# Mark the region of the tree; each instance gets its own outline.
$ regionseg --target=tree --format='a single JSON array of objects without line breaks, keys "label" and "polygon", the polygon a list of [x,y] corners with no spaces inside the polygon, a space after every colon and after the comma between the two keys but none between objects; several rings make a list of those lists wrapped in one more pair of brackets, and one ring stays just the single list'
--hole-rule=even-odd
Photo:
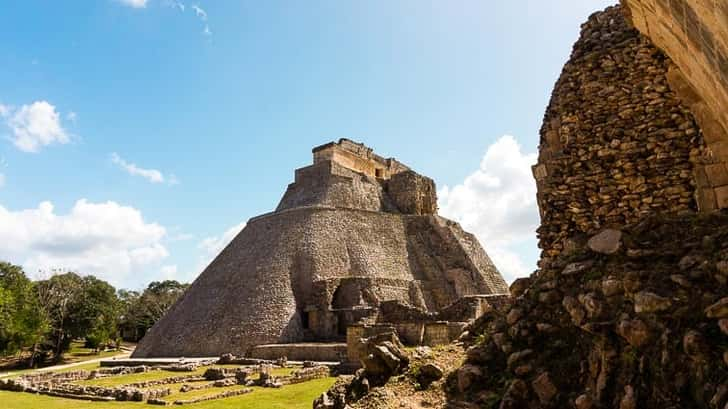
[{"label": "tree", "polygon": [[119,302],[114,287],[104,281],[92,276],[81,277],[75,273],[70,272],[63,274],[55,275],[49,279],[38,283],[39,297],[45,307],[45,311],[52,325],[51,339],[56,360],[61,358],[63,351],[67,350],[72,340],[78,338],[85,338],[89,347],[97,348],[102,344],[108,341],[116,336],[119,306]]},{"label": "tree", "polygon": [[37,283],[38,296],[44,311],[50,322],[52,330],[49,338],[51,342],[54,355],[56,360],[60,360],[63,351],[68,349],[70,343],[73,338],[70,332],[72,325],[69,318],[72,310],[75,306],[80,298],[83,282],[82,278],[74,273],[70,272],[68,273],[56,275],[47,280],[41,281]]},{"label": "tree", "polygon": [[29,363],[30,367],[34,365],[39,348],[49,329],[49,323],[44,314],[39,314],[40,304],[36,295],[35,286],[26,276],[20,267],[4,262],[0,262],[0,354],[5,355],[17,353],[25,348],[29,348],[31,352]]},{"label": "tree", "polygon": [[93,276],[87,276],[82,278],[82,298],[77,301],[72,310],[71,319],[72,326],[69,333],[76,338],[86,337],[86,347],[95,348],[116,338],[119,307],[119,302],[115,288],[106,282]]},{"label": "tree", "polygon": [[122,310],[120,325],[124,338],[135,341],[141,338],[167,311],[185,291],[189,286],[189,284],[183,284],[173,280],[160,281],[156,281],[149,284],[147,288],[140,294],[134,291],[129,291],[123,290],[118,293],[121,300]]}]

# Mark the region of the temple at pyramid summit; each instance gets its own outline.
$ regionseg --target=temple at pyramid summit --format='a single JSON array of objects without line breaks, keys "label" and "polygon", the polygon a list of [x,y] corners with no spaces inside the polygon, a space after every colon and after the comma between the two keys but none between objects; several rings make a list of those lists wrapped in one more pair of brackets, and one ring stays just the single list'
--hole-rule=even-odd
[{"label": "temple at pyramid summit", "polygon": [[234,240],[218,255],[170,310],[147,334],[134,352],[134,358],[216,356],[228,353],[243,356],[273,358],[277,354],[292,359],[328,360],[346,355],[346,340],[379,327],[394,328],[404,342],[413,345],[432,345],[449,342],[458,336],[467,323],[503,299],[508,292],[507,285],[475,236],[464,231],[458,223],[437,215],[437,200],[434,180],[417,173],[396,159],[379,157],[368,146],[345,139],[313,148],[313,164],[296,170],[294,182],[289,185],[275,211],[252,218]]}]

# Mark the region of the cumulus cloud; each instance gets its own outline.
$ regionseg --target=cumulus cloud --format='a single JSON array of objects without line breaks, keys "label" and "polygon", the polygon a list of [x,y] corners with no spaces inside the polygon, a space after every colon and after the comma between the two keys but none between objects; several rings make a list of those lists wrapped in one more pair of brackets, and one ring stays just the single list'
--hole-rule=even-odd
[{"label": "cumulus cloud", "polygon": [[535,231],[539,223],[539,215],[536,200],[536,186],[530,169],[537,159],[537,153],[523,153],[521,147],[513,136],[505,135],[489,146],[477,170],[467,176],[463,182],[452,187],[444,186],[438,191],[440,214],[461,223],[462,227],[476,235],[484,247],[508,282],[531,273],[535,267],[536,260],[528,255],[535,253],[536,243]]},{"label": "cumulus cloud", "polygon": [[161,274],[163,278],[167,280],[171,280],[176,279],[178,271],[178,269],[177,265],[166,265],[161,268]]},{"label": "cumulus cloud", "polygon": [[242,222],[227,229],[225,232],[218,236],[213,236],[205,238],[198,243],[198,248],[202,250],[202,254],[199,258],[197,269],[200,272],[209,265],[209,264],[242,230],[245,226],[247,222]]},{"label": "cumulus cloud", "polygon": [[70,138],[62,126],[59,113],[56,110],[55,106],[46,101],[36,101],[29,105],[23,105],[17,109],[3,105],[0,109],[0,115],[6,119],[6,123],[12,132],[11,139],[16,147],[21,150],[27,152],[37,152],[41,147],[56,143],[64,144],[69,142]]},{"label": "cumulus cloud", "polygon": [[165,228],[159,224],[146,222],[139,210],[113,202],[94,203],[82,199],[77,201],[67,214],[58,214],[51,202],[42,202],[35,208],[13,211],[0,206],[0,253],[0,259],[23,265],[27,272],[37,277],[39,272],[57,269],[76,271],[83,274],[93,274],[117,286],[122,285],[137,284],[135,275],[141,270],[158,266],[169,254],[162,241],[166,234]]},{"label": "cumulus cloud", "polygon": [[147,6],[148,0],[118,0],[120,4],[134,8],[144,8]]},{"label": "cumulus cloud", "polygon": [[179,182],[175,175],[166,176],[160,171],[156,169],[149,169],[140,167],[133,163],[128,162],[121,157],[116,153],[111,153],[111,161],[132,176],[139,176],[147,180],[152,183],[167,183],[171,185],[179,184]]},{"label": "cumulus cloud", "polygon": [[247,222],[242,222],[227,229],[222,235],[209,237],[202,240],[198,246],[200,249],[204,250],[207,256],[211,259],[221,252],[237,235],[245,226]]}]

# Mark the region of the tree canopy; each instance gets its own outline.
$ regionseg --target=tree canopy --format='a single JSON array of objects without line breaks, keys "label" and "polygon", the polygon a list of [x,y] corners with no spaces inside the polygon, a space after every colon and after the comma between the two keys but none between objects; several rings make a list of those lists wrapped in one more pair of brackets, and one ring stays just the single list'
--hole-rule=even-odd
[{"label": "tree canopy", "polygon": [[92,275],[83,276],[73,272],[57,274],[45,280],[31,281],[21,267],[5,262],[0,262],[0,356],[7,356],[24,351],[29,352],[29,365],[35,364],[39,355],[52,355],[57,361],[69,347],[72,340],[84,339],[87,347],[97,348],[123,337],[136,342],[167,310],[189,286],[173,280],[154,281],[142,292],[121,289],[117,291],[112,285]]}]

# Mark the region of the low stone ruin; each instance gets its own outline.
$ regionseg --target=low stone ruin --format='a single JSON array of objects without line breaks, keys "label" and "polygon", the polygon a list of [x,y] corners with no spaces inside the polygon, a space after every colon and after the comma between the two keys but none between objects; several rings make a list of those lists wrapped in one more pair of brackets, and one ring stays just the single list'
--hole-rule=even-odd
[{"label": "low stone ruin", "polygon": [[149,399],[158,399],[171,393],[170,388],[158,389],[149,389],[148,386],[161,385],[165,383],[152,381],[148,383],[140,384],[125,385],[118,387],[105,387],[74,384],[75,381],[95,379],[126,374],[147,372],[151,369],[147,367],[119,367],[111,369],[102,369],[94,371],[74,371],[62,373],[54,373],[50,372],[27,375],[18,378],[0,379],[0,390],[34,393],[65,398],[95,401],[145,401]]},{"label": "low stone ruin", "polygon": [[[257,365],[234,368],[211,367],[205,370],[204,374],[183,375],[126,384],[115,387],[106,387],[78,384],[81,381],[154,371],[159,371],[163,367],[151,367],[145,366],[102,368],[94,371],[42,372],[6,379],[0,379],[0,390],[41,394],[66,398],[93,401],[135,401],[158,405],[182,405],[240,395],[252,392],[250,388],[230,390],[193,399],[180,399],[170,402],[162,398],[172,394],[171,388],[163,386],[183,383],[178,392],[228,387],[237,385],[281,388],[285,385],[306,382],[311,380],[330,376],[330,370],[327,366],[311,365],[293,371],[290,375],[280,376],[273,375],[273,369],[289,367],[285,360],[279,360],[277,365],[270,363],[261,363]],[[222,360],[229,363],[237,359],[232,356],[227,356]],[[260,376],[254,378],[255,373]]]}]

